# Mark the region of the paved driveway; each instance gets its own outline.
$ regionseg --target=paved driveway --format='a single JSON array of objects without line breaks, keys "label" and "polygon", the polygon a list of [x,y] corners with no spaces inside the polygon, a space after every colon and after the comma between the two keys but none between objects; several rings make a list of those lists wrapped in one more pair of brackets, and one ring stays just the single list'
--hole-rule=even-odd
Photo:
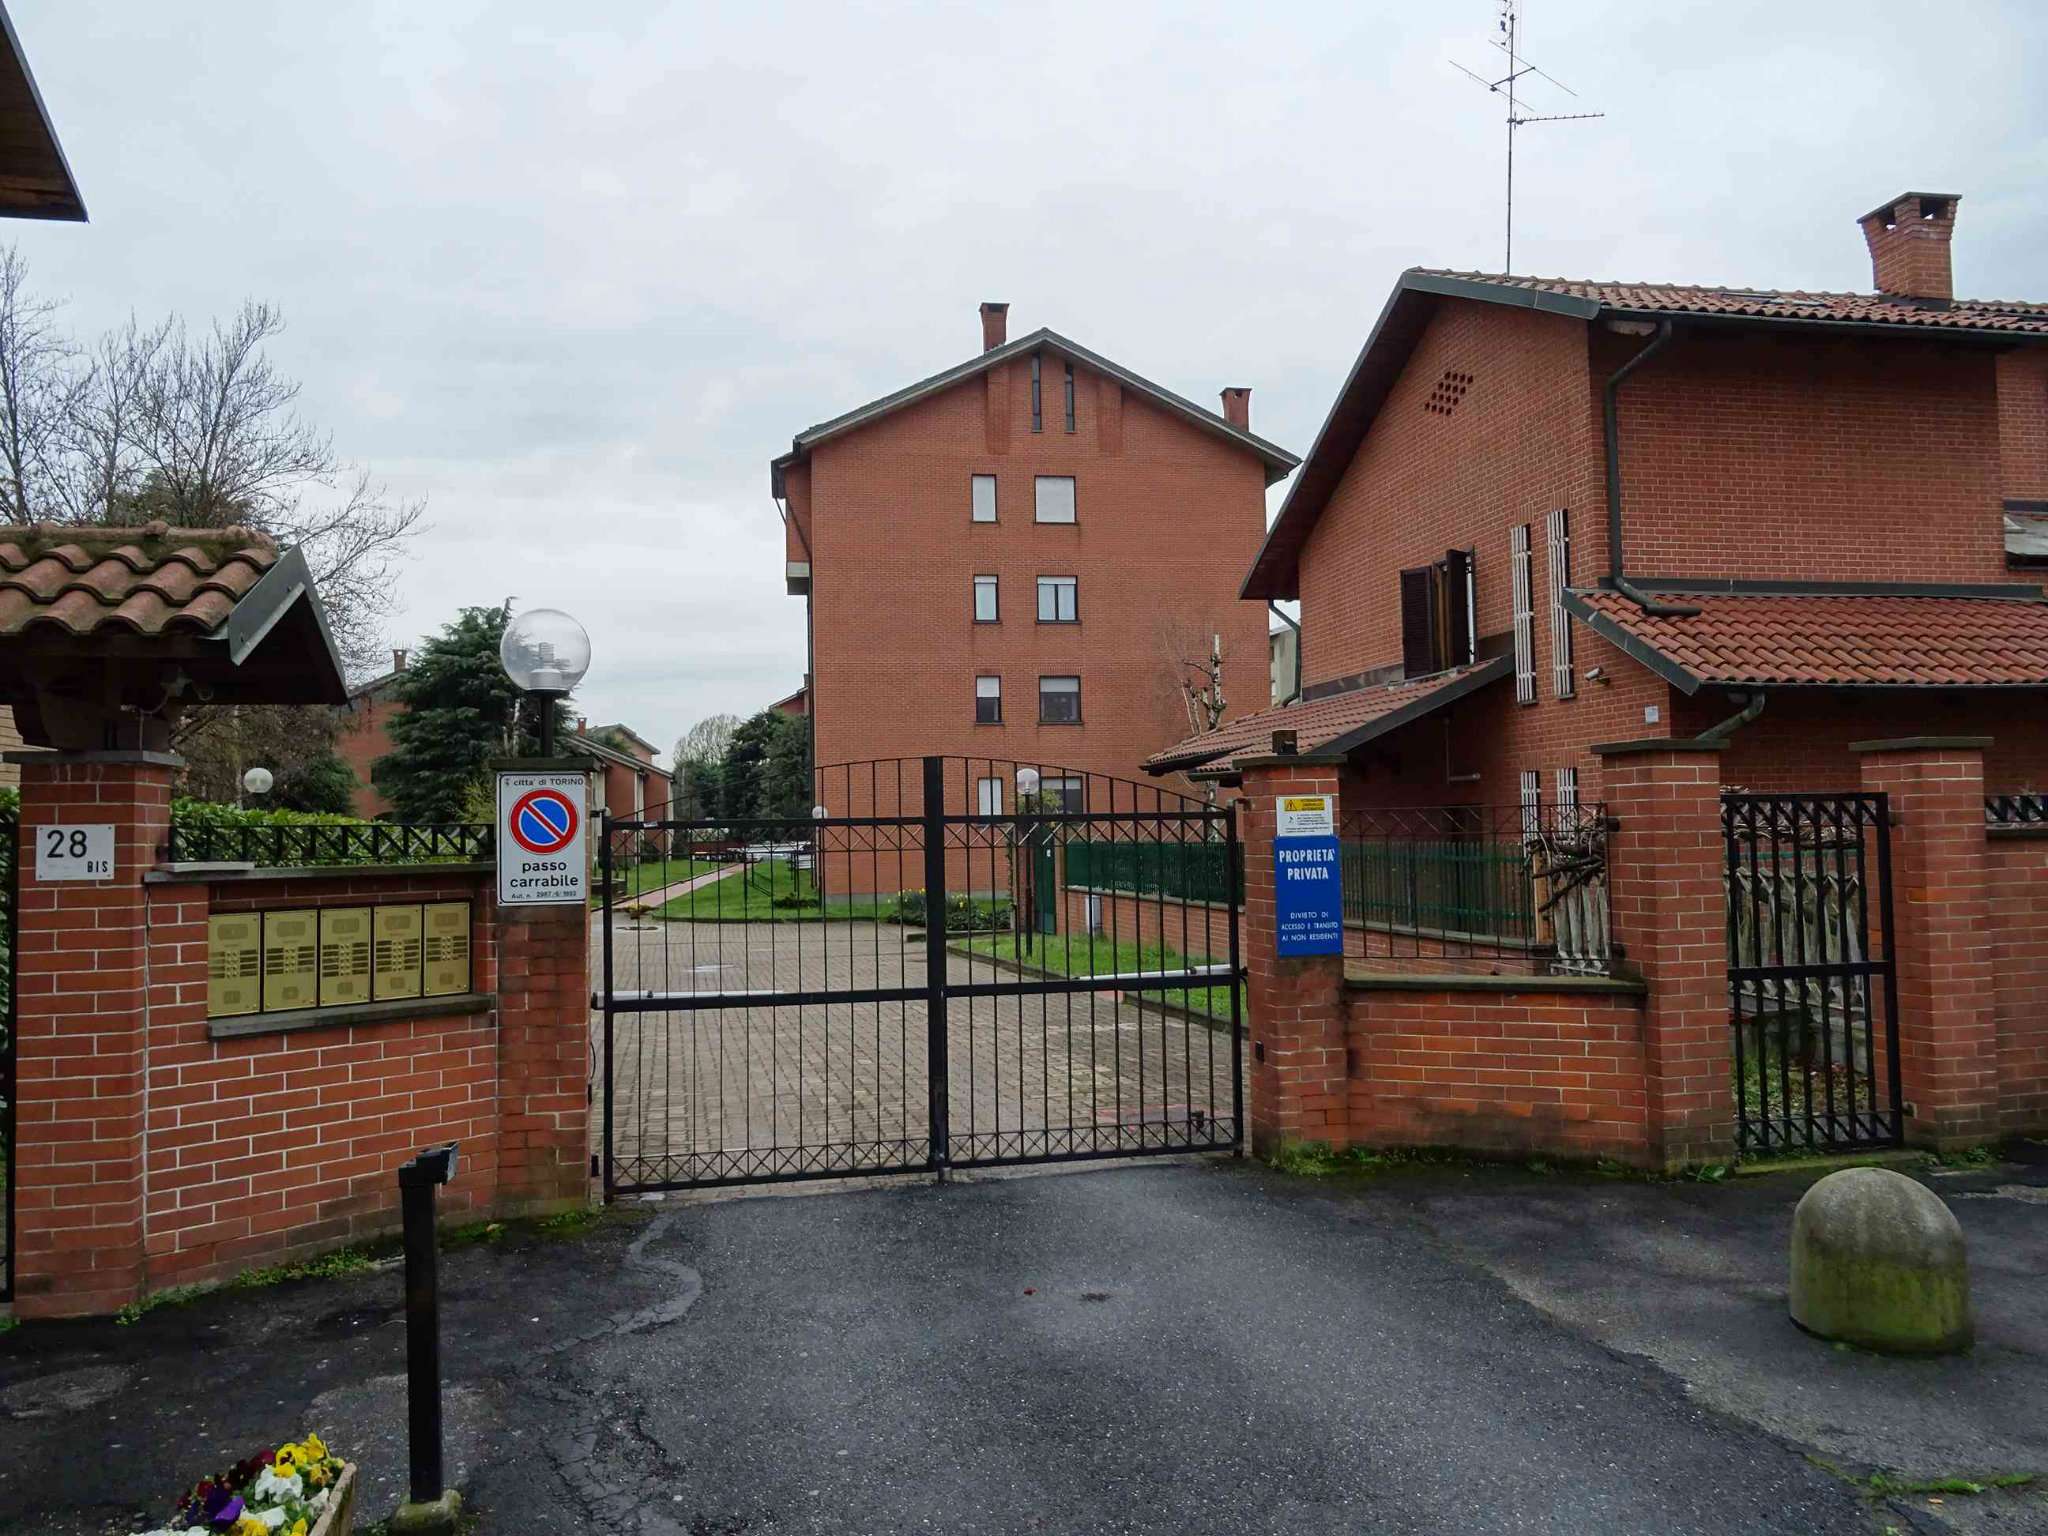
[{"label": "paved driveway", "polygon": [[[655,1182],[731,1171],[752,1154],[779,1153],[809,1169],[923,1165],[928,1144],[927,1009],[923,1002],[817,1002],[798,1005],[621,1014],[612,1070],[614,1144],[621,1183]],[[1229,1034],[1111,993],[954,997],[948,1008],[950,1113],[956,1156],[1039,1152],[1050,1134],[1058,1151],[1085,1136],[1094,1150],[1185,1142],[1186,1128],[1232,1114]],[[909,943],[902,927],[873,923],[633,923],[613,920],[613,983],[620,992],[812,992],[923,987],[926,973],[922,934]],[[985,983],[1017,979],[986,960],[955,955],[948,961],[952,981]],[[593,935],[593,975],[602,978],[602,931]]]},{"label": "paved driveway", "polygon": [[[1704,1405],[1650,1361],[1581,1337],[1433,1238],[1398,1192],[1330,1190],[1225,1161],[694,1202],[640,1211],[572,1242],[516,1237],[445,1259],[451,1465],[496,1534],[600,1529],[630,1536],[780,1536],[785,1533],[1288,1533],[1847,1533],[1881,1529],[1859,1497],[1785,1440]],[[387,1511],[403,1476],[402,1326],[396,1274],[220,1296],[152,1314],[136,1327],[26,1328],[0,1341],[0,1534],[74,1536],[110,1531],[203,1464],[308,1423],[368,1464],[367,1517]]]}]

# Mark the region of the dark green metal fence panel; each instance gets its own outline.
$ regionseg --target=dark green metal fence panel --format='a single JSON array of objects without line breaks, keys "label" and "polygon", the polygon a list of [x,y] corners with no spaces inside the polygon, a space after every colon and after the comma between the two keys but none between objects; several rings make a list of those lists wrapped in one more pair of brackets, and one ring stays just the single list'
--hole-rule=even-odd
[{"label": "dark green metal fence panel", "polygon": [[1243,888],[1242,845],[1235,848],[1236,882],[1232,880],[1232,845],[1223,842],[1099,841],[1072,840],[1066,845],[1066,884],[1071,887],[1228,905],[1234,890]]},{"label": "dark green metal fence panel", "polygon": [[1339,846],[1345,918],[1347,922],[1487,937],[1525,943],[1535,939],[1536,917],[1528,858],[1521,843],[1496,840],[1346,840]]}]

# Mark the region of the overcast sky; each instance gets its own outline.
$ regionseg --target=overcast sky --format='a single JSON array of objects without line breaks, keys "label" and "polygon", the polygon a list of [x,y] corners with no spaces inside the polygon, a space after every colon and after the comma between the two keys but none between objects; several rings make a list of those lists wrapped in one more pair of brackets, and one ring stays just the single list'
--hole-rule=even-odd
[{"label": "overcast sky", "polygon": [[[81,329],[174,311],[201,322],[253,295],[280,303],[291,325],[272,355],[304,382],[303,411],[401,495],[427,497],[431,524],[401,580],[394,643],[412,643],[467,604],[559,605],[587,623],[596,655],[578,710],[668,744],[705,713],[758,709],[801,680],[802,604],[787,596],[766,464],[801,429],[978,351],[977,301],[1009,300],[1013,336],[1045,324],[1204,404],[1225,384],[1251,384],[1255,429],[1303,452],[1399,270],[1413,264],[1499,270],[1503,136],[1499,104],[1448,62],[1493,68],[1494,0],[931,5],[400,0],[7,0],[92,217],[88,226],[12,224],[43,288],[68,297]],[[1904,189],[1960,192],[1956,282],[1965,295],[2048,299],[2048,4],[1961,0],[1528,0],[1526,53],[1579,95],[1533,82],[1532,110],[1605,110],[1605,120],[1525,129],[1519,154],[1516,270],[1541,274],[1867,290],[1870,270],[1853,217]]]}]

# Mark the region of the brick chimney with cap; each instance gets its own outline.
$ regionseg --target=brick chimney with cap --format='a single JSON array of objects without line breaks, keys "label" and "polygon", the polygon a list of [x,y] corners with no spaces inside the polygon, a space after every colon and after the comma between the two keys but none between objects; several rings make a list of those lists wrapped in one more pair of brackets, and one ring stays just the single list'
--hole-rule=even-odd
[{"label": "brick chimney with cap", "polygon": [[1251,391],[1250,387],[1233,386],[1221,390],[1222,413],[1227,423],[1241,430],[1249,431],[1249,402]]},{"label": "brick chimney with cap", "polygon": [[1005,302],[984,302],[979,306],[984,351],[993,350],[1005,344],[1007,323],[1006,318],[1009,305]]},{"label": "brick chimney with cap", "polygon": [[1865,215],[1859,221],[1871,253],[1876,291],[1887,296],[1950,303],[1954,299],[1951,244],[1958,197],[1951,194],[1905,193]]}]

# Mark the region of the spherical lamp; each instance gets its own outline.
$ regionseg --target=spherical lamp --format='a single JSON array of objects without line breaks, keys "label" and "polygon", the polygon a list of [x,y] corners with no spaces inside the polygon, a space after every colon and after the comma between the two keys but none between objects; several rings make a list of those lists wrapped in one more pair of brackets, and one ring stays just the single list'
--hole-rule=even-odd
[{"label": "spherical lamp", "polygon": [[542,701],[542,755],[554,755],[553,702],[570,693],[585,676],[592,656],[589,638],[581,623],[560,610],[541,608],[520,615],[507,625],[500,646],[500,659],[509,678],[518,688]]}]

